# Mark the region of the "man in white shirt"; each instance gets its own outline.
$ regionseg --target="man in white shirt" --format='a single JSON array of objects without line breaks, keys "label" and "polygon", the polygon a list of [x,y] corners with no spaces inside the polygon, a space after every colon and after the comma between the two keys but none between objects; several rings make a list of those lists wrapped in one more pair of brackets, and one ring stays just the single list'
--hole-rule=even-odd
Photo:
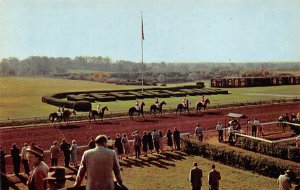
[{"label": "man in white shirt", "polygon": [[220,143],[223,142],[223,126],[219,121],[216,126],[216,130],[218,131],[218,140]]}]

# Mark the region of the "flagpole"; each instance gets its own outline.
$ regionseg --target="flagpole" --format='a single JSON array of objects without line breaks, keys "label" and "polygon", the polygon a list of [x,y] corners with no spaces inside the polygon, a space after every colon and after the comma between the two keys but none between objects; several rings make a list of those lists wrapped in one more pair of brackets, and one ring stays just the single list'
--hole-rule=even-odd
[{"label": "flagpole", "polygon": [[142,66],[141,70],[142,78],[142,93],[144,91],[144,87],[143,84],[144,86],[143,71],[143,42],[144,38],[143,25],[143,15],[141,10],[141,22],[142,26],[141,31],[142,29],[141,33],[142,31],[141,42],[141,46],[142,52],[141,50],[142,55],[142,59],[141,62]]}]

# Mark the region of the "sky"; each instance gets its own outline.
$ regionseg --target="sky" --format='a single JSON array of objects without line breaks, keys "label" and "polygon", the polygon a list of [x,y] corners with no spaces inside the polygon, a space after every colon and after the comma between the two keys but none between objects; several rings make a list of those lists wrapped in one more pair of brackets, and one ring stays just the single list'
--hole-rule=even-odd
[{"label": "sky", "polygon": [[[141,62],[143,54],[143,62],[241,62],[300,61],[300,0],[295,0],[0,0],[0,58],[16,57],[22,59],[31,56],[69,57],[82,56],[107,56],[115,60],[125,60]],[[142,52],[141,27],[141,12],[143,16],[144,30],[143,53]]]}]

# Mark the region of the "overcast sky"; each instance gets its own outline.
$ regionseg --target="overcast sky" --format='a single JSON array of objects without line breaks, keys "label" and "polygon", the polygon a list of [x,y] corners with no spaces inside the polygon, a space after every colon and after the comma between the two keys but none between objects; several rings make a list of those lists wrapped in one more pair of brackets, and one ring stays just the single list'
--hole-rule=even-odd
[{"label": "overcast sky", "polygon": [[43,56],[108,56],[115,60],[122,60],[141,61],[141,10],[143,13],[145,38],[144,43],[144,62],[162,61],[171,62],[200,62],[204,61],[219,62],[248,62],[277,61],[300,61],[300,0],[295,0],[0,0],[0,58],[17,57],[22,59],[32,55]]}]

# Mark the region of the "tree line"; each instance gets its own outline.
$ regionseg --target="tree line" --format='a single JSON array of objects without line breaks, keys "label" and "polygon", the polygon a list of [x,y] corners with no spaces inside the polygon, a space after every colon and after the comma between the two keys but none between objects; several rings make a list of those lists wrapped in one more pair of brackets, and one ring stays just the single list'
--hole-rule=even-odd
[{"label": "tree line", "polygon": [[181,76],[192,80],[199,79],[206,79],[218,77],[227,77],[231,76],[238,77],[265,76],[269,76],[273,75],[278,71],[283,72],[287,70],[300,70],[300,66],[299,62],[273,63],[215,63],[211,62],[199,63],[168,63],[164,62],[148,63],[143,63],[143,64],[135,62],[122,60],[113,61],[110,57],[105,57],[99,56],[95,57],[85,56],[79,56],[74,58],[64,57],[31,56],[22,60],[13,57],[2,59],[0,63],[0,76],[51,76],[68,73],[71,70],[86,70],[98,72],[106,72],[113,73],[114,77],[119,76],[127,77],[131,75],[135,77],[143,72],[154,75],[162,80],[169,75],[176,76],[176,73],[181,73]]}]

